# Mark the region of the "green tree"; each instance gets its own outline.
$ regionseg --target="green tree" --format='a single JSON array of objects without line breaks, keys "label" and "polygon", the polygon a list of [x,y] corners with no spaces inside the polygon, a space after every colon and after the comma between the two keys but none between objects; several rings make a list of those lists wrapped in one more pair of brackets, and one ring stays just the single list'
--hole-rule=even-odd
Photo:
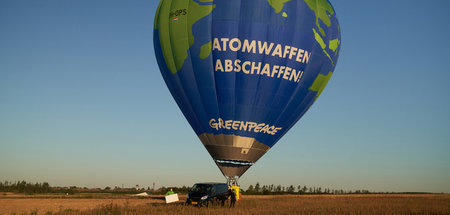
[{"label": "green tree", "polygon": [[270,192],[268,188],[268,186],[264,185],[263,185],[262,189],[262,193],[263,195],[267,195],[271,193]]},{"label": "green tree", "polygon": [[261,192],[261,188],[259,182],[257,182],[254,189],[255,193],[260,193]]},{"label": "green tree", "polygon": [[277,193],[281,193],[283,188],[281,187],[283,186],[279,185],[275,188],[277,189],[275,190]]},{"label": "green tree", "polygon": [[302,189],[303,193],[306,193],[308,189],[305,185]]},{"label": "green tree", "polygon": [[250,185],[247,190],[247,193],[252,194],[254,193],[254,189],[253,185]]},{"label": "green tree", "polygon": [[295,191],[295,189],[293,185],[291,185],[287,188],[287,192],[290,193],[294,193]]},{"label": "green tree", "polygon": [[318,187],[316,191],[318,194],[322,194],[322,188],[320,187],[319,188]]}]

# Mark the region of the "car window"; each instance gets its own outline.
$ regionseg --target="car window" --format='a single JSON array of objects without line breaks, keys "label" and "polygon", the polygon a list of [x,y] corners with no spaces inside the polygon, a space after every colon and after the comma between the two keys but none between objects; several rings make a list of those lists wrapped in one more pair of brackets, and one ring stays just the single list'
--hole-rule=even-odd
[{"label": "car window", "polygon": [[203,184],[196,184],[192,187],[191,191],[196,192],[205,193],[210,191],[211,189],[211,185]]},{"label": "car window", "polygon": [[220,184],[216,186],[217,192],[219,193],[223,193],[227,191],[227,186],[223,184]]}]

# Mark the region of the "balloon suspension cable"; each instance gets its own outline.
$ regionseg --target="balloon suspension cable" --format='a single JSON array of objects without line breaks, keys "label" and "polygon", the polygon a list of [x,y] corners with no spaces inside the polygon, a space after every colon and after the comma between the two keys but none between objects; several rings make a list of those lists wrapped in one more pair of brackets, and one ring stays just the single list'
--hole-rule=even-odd
[{"label": "balloon suspension cable", "polygon": [[238,181],[239,177],[238,176],[234,176],[230,177],[231,176],[225,176],[227,180],[227,184],[230,186],[239,186]]}]

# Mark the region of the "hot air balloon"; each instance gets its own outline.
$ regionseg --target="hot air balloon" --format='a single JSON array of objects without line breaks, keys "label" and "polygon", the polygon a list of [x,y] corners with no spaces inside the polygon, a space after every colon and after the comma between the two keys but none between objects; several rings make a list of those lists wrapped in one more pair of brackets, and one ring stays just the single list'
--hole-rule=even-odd
[{"label": "hot air balloon", "polygon": [[306,112],[322,92],[333,72],[337,62],[341,43],[339,24],[332,6],[328,0],[161,0],[156,13],[154,25],[154,45],[156,56],[161,73],[173,97],[189,123],[229,183],[235,182],[283,136]]}]

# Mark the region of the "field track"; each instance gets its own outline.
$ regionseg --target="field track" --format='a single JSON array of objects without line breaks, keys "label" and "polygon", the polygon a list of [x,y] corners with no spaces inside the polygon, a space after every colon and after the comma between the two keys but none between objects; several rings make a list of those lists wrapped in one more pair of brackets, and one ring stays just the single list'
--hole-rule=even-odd
[{"label": "field track", "polygon": [[[450,214],[450,195],[446,194],[386,194],[350,195],[312,195],[248,196],[244,196],[242,200],[237,203],[236,208],[232,209],[215,206],[208,208],[200,208],[178,204],[168,205],[164,204],[163,196],[135,197],[128,195],[93,194],[63,195],[0,195],[0,215],[19,214],[141,214]],[[181,195],[181,201],[185,201],[185,195]]]}]

